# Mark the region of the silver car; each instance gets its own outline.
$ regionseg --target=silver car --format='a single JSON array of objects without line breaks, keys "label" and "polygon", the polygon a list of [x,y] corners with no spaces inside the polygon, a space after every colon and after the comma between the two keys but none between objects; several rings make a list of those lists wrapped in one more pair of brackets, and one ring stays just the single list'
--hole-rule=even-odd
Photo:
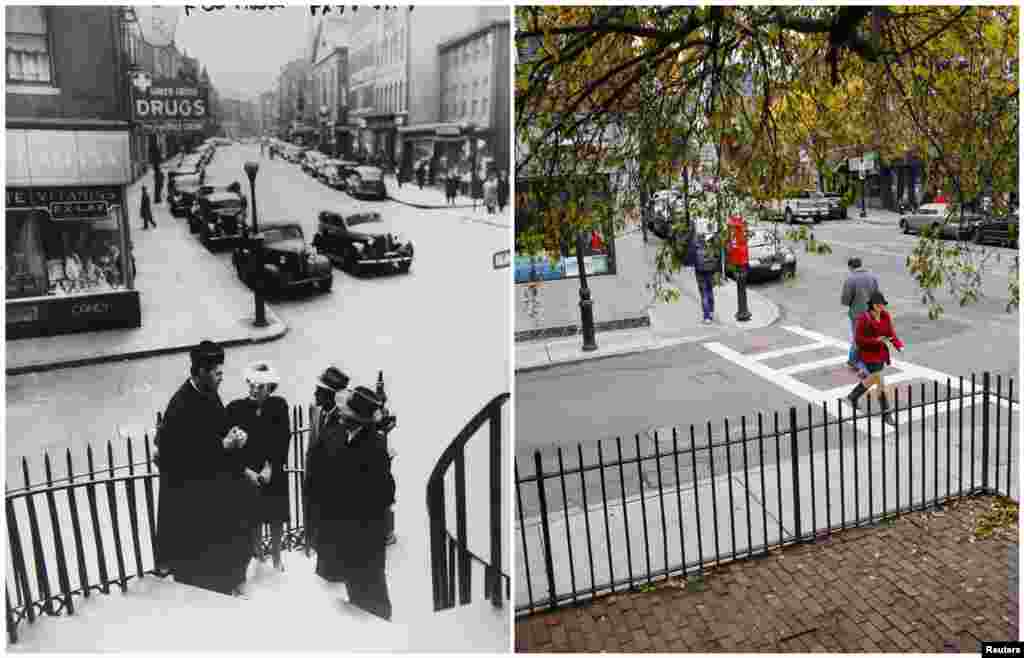
[{"label": "silver car", "polygon": [[956,239],[972,239],[978,227],[984,218],[975,212],[964,209],[962,219],[960,212],[947,203],[931,203],[920,206],[917,211],[902,217],[899,224],[905,234],[914,233],[920,234],[924,229],[933,228],[933,233],[937,230],[942,237]]}]

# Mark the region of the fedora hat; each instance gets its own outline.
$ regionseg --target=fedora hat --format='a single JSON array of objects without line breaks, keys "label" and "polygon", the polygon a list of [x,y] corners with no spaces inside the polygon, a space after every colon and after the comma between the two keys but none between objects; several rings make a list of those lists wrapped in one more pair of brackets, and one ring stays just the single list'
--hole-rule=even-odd
[{"label": "fedora hat", "polygon": [[244,372],[244,379],[248,384],[255,385],[270,385],[275,387],[279,384],[280,380],[276,372],[268,362],[264,361],[258,361],[248,365]]},{"label": "fedora hat", "polygon": [[373,390],[363,386],[355,388],[346,403],[345,416],[352,421],[365,425],[379,422],[383,417],[383,405],[380,399]]},{"label": "fedora hat", "polygon": [[317,383],[317,387],[326,389],[335,393],[339,392],[347,388],[349,381],[349,377],[336,367],[330,365],[319,377]]},{"label": "fedora hat", "polygon": [[209,368],[218,365],[222,365],[225,360],[225,356],[223,348],[218,344],[208,340],[203,340],[190,351],[190,357],[193,365],[204,368]]}]

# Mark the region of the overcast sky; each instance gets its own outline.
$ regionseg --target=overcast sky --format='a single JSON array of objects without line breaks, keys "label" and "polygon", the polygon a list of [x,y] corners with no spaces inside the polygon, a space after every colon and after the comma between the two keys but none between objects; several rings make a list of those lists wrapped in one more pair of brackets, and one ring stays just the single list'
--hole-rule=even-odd
[{"label": "overcast sky", "polygon": [[197,6],[187,17],[182,9],[175,37],[179,51],[187,51],[189,56],[198,58],[201,65],[205,65],[214,85],[222,96],[250,98],[270,89],[284,64],[305,53],[307,31],[311,23],[310,10],[302,5],[263,11],[238,9],[229,4],[222,10],[207,12]]}]

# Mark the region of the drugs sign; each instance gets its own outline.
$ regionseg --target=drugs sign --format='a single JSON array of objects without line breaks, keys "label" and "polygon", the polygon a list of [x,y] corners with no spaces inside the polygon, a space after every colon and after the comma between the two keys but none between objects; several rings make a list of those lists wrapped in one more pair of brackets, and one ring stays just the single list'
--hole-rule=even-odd
[{"label": "drugs sign", "polygon": [[203,122],[209,118],[208,89],[184,80],[168,79],[148,79],[141,77],[133,81],[132,90],[132,110],[133,120],[141,124],[156,125],[165,129],[172,127],[176,122],[183,122],[181,129],[189,129],[198,122]]}]

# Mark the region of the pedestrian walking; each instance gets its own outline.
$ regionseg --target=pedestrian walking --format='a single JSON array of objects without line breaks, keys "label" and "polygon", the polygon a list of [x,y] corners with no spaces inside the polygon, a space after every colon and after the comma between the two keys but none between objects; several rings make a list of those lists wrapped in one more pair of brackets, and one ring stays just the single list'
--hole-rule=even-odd
[{"label": "pedestrian walking", "polygon": [[158,519],[155,553],[158,572],[173,574],[176,581],[225,594],[240,594],[238,578],[238,554],[247,548],[248,523],[241,505],[245,494],[244,485],[240,478],[237,453],[247,444],[246,432],[232,425],[217,390],[223,378],[224,350],[212,341],[203,341],[190,352],[191,374],[171,398],[157,432],[158,463],[160,470]]},{"label": "pedestrian walking", "polygon": [[505,170],[501,170],[499,174],[498,183],[498,204],[500,212],[504,213],[504,208],[508,203],[510,188],[507,173]]},{"label": "pedestrian walking", "polygon": [[848,368],[859,373],[862,379],[869,374],[858,355],[856,340],[856,323],[858,319],[868,308],[868,301],[873,293],[879,290],[878,276],[864,268],[860,257],[853,257],[848,260],[849,273],[844,283],[841,295],[841,303],[848,308],[850,344],[847,363]]},{"label": "pedestrian walking", "polygon": [[421,191],[423,189],[426,175],[426,171],[425,164],[421,161],[417,168],[416,174],[418,186]]},{"label": "pedestrian walking", "polygon": [[715,246],[711,235],[704,234],[694,225],[689,232],[687,254],[687,264],[693,266],[701,300],[704,324],[711,324],[714,319],[714,274],[719,271],[721,265],[718,250]]},{"label": "pedestrian walking", "polygon": [[358,386],[348,396],[341,414],[344,424],[327,426],[311,449],[308,459],[307,490],[316,518],[315,549],[317,553],[316,574],[329,583],[344,583],[348,592],[348,603],[390,621],[392,610],[386,579],[386,542],[388,531],[388,509],[395,501],[395,483],[390,471],[390,458],[377,425],[384,419],[382,403],[374,390]]},{"label": "pedestrian walking", "polygon": [[446,176],[445,181],[446,200],[449,205],[455,205],[458,189],[458,177],[457,172],[453,169],[449,169]]},{"label": "pedestrian walking", "polygon": [[264,527],[269,526],[273,567],[282,572],[281,551],[284,524],[289,518],[288,487],[285,470],[290,439],[289,406],[284,398],[273,395],[279,383],[279,377],[268,362],[255,362],[245,370],[245,381],[249,388],[249,396],[230,402],[227,408],[229,422],[242,428],[248,435],[249,441],[239,454],[242,475],[253,495],[248,498],[252,507],[248,550],[241,556],[241,575],[243,581],[250,555],[263,562],[261,543]]},{"label": "pedestrian walking", "polygon": [[489,172],[487,178],[483,184],[482,188],[483,200],[485,206],[488,214],[494,214],[497,212],[498,200],[498,182],[493,172]]},{"label": "pedestrian walking", "polygon": [[890,412],[884,386],[883,371],[886,365],[891,364],[891,349],[902,351],[904,344],[895,334],[891,317],[886,308],[887,303],[881,291],[874,291],[868,299],[868,310],[858,317],[855,332],[857,345],[860,357],[865,364],[869,376],[859,383],[855,387],[846,397],[847,402],[857,409],[860,397],[874,386],[878,387],[880,404],[883,412],[883,421],[894,427],[896,423]]},{"label": "pedestrian walking", "polygon": [[165,180],[165,175],[161,167],[158,163],[154,165],[154,203],[158,204],[162,203],[162,197]]},{"label": "pedestrian walking", "polygon": [[315,447],[326,429],[333,426],[342,427],[340,410],[337,405],[337,395],[346,390],[351,379],[338,368],[330,365],[319,377],[314,392],[315,405],[312,411],[310,421],[310,437],[305,459],[303,488],[304,512],[307,556],[315,543],[316,533],[315,519],[319,516],[308,495],[309,455],[313,453]]},{"label": "pedestrian walking", "polygon": [[145,230],[151,225],[156,229],[156,225],[152,215],[151,203],[147,188],[146,186],[142,186],[142,192],[140,204],[140,214],[144,222],[142,229]]}]

